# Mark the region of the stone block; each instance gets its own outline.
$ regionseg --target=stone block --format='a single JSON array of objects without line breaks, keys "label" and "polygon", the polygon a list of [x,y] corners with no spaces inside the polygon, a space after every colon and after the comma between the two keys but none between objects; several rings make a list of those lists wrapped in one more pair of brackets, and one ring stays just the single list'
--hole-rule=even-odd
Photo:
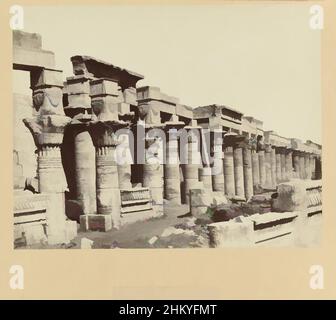
[{"label": "stone block", "polygon": [[209,234],[209,241],[211,247],[220,247],[218,248],[227,247],[249,247],[254,245],[253,222],[249,219],[241,216],[226,222],[219,222],[210,224],[207,226]]},{"label": "stone block", "polygon": [[111,215],[96,214],[93,214],[89,215],[82,215],[80,218],[80,227],[82,231],[100,231],[104,232],[108,231],[112,229],[112,222]]},{"label": "stone block", "polygon": [[92,80],[90,83],[90,95],[93,96],[111,95],[116,97],[120,95],[119,86],[117,82],[102,79],[98,79],[96,80]]},{"label": "stone block", "polygon": [[90,109],[91,107],[91,99],[89,95],[85,93],[81,93],[79,94],[69,94],[68,97],[68,108],[71,107],[77,107]]},{"label": "stone block", "polygon": [[90,94],[90,86],[89,79],[85,77],[79,76],[76,76],[72,77],[68,77],[67,80],[65,87],[66,93],[71,94],[79,94],[81,93],[86,94]]},{"label": "stone block", "polygon": [[25,32],[18,30],[14,30],[13,33],[13,46],[16,46],[24,48],[33,49],[41,49],[42,47],[42,40],[41,35],[40,35],[36,33],[31,33]]},{"label": "stone block", "polygon": [[308,205],[308,199],[306,189],[306,182],[299,180],[293,180],[290,182],[282,183],[278,185],[277,192],[277,198],[275,198],[272,205],[273,211],[286,212],[302,211],[306,209]]},{"label": "stone block", "polygon": [[54,86],[58,87],[63,88],[63,73],[61,70],[49,69],[46,68],[41,70],[39,69],[30,73],[31,81],[31,88],[35,89],[36,88]]}]

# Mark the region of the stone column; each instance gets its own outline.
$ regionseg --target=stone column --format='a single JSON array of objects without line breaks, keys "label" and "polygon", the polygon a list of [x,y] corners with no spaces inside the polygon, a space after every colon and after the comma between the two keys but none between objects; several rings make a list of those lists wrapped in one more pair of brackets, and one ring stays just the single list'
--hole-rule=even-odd
[{"label": "stone column", "polygon": [[276,153],[275,148],[276,147],[272,146],[271,151],[271,171],[272,185],[272,189],[276,189],[277,184],[276,165]]},{"label": "stone column", "polygon": [[288,180],[292,179],[293,175],[293,166],[292,155],[292,151],[289,149],[288,148],[285,156],[285,160],[286,172],[287,178]]},{"label": "stone column", "polygon": [[151,193],[153,209],[155,210],[156,216],[161,216],[164,214],[163,207],[163,195],[164,191],[163,180],[163,176],[164,172],[163,167],[163,162],[160,156],[163,150],[163,143],[161,137],[149,137],[146,133],[145,148],[145,162],[143,166],[143,187],[148,187]]},{"label": "stone column", "polygon": [[[76,199],[82,207],[83,214],[95,214],[97,205],[96,202],[95,151],[91,137],[87,129],[86,123],[92,120],[92,113],[90,93],[90,80],[93,79],[82,75],[75,75],[77,76],[68,77],[66,83],[64,90],[67,96],[68,104],[64,109],[66,115],[72,118],[72,122],[69,126],[68,131],[73,142],[74,150],[75,184]],[[68,150],[64,150],[63,152],[68,152]]]},{"label": "stone column", "polygon": [[[202,182],[204,189],[211,191],[213,191],[213,179],[212,172],[213,174],[213,169],[211,161],[210,156],[212,153],[211,146],[212,148],[211,142],[212,144],[211,136],[212,138],[212,132],[209,131],[204,134],[201,135],[202,139],[204,138],[206,140],[201,142],[202,160],[202,167],[199,168],[199,178],[200,182]],[[223,177],[223,188],[224,186],[224,175]],[[222,133],[220,135],[222,138]],[[205,143],[208,141],[210,143]],[[209,138],[208,140],[206,139]]]},{"label": "stone column", "polygon": [[213,190],[216,191],[225,192],[224,178],[223,161],[223,142],[222,133],[220,132],[213,132],[213,145],[213,155],[212,176],[212,180]]},{"label": "stone column", "polygon": [[251,146],[247,144],[243,147],[243,162],[244,182],[244,186],[245,196],[247,200],[251,197],[252,197],[254,193],[253,186],[253,176],[252,163],[252,159]]},{"label": "stone column", "polygon": [[200,155],[199,150],[199,142],[200,144],[198,132],[199,128],[197,127],[187,127],[184,129],[188,130],[187,155],[187,163],[183,165],[184,171],[184,185],[185,203],[189,204],[190,199],[189,198],[189,192],[191,188],[199,187],[199,177],[198,173],[201,163]]},{"label": "stone column", "polygon": [[305,176],[304,178],[307,179],[311,179],[311,173],[310,158],[310,154],[306,153],[305,152],[304,159]]},{"label": "stone column", "polygon": [[293,159],[294,173],[294,177],[296,178],[300,178],[300,158],[299,153],[298,151],[294,151],[293,154]]},{"label": "stone column", "polygon": [[224,178],[225,190],[225,194],[231,197],[235,195],[235,187],[234,168],[233,151],[233,147],[229,145],[226,145],[224,151]]},{"label": "stone column", "polygon": [[276,176],[277,184],[281,183],[283,181],[281,167],[281,156],[282,148],[280,147],[276,147]]},{"label": "stone column", "polygon": [[114,132],[126,125],[125,123],[117,121],[98,121],[89,124],[89,131],[96,149],[96,187],[97,209],[97,214],[84,215],[80,217],[81,227],[83,230],[102,231],[106,232],[113,227],[118,229],[121,224],[121,204],[117,165],[116,156],[116,148],[118,144],[118,139]]},{"label": "stone column", "polygon": [[259,189],[260,187],[260,179],[259,164],[259,160],[258,153],[255,151],[257,150],[252,150],[252,165],[253,183],[253,188],[255,191]]},{"label": "stone column", "polygon": [[283,150],[280,155],[281,165],[281,173],[283,181],[288,181],[287,171],[286,170],[286,148],[283,148]]},{"label": "stone column", "polygon": [[305,157],[303,152],[301,152],[300,157],[300,163],[299,161],[300,167],[300,179],[305,179]]},{"label": "stone column", "polygon": [[[224,163],[225,183],[229,179],[227,184],[228,188],[227,194],[231,196],[232,190],[232,186],[234,185],[234,191],[235,189],[234,195],[245,198],[244,178],[243,157],[243,146],[245,145],[246,137],[240,135],[232,134],[226,134],[224,137],[224,143],[226,147],[224,154],[224,161],[226,156],[228,158]],[[230,150],[232,152],[233,162],[233,169],[234,183],[233,185],[231,178],[232,171],[231,167],[232,163]],[[227,147],[233,147],[232,151]],[[226,174],[225,171],[229,171]]]},{"label": "stone column", "polygon": [[265,158],[265,152],[264,150],[260,150],[258,151],[259,163],[259,168],[260,180],[260,184],[262,188],[265,188],[266,182],[266,175]]},{"label": "stone column", "polygon": [[310,157],[311,174],[311,179],[315,179],[315,156],[313,153]]},{"label": "stone column", "polygon": [[97,214],[93,214],[81,216],[81,229],[86,230],[109,231],[112,227],[119,228],[121,224],[121,204],[116,149],[119,142],[119,137],[115,134],[118,130],[126,127],[127,123],[118,120],[118,104],[120,100],[120,90],[118,83],[104,79],[95,79],[90,82],[90,92],[93,115],[97,120],[89,123],[89,130],[96,152],[96,190]]},{"label": "stone column", "polygon": [[62,74],[59,70],[41,69],[31,72],[31,86],[33,90],[33,104],[36,111],[36,116],[32,119],[24,119],[23,121],[33,135],[34,141],[37,148],[38,158],[38,176],[39,192],[48,194],[47,223],[48,244],[68,243],[77,233],[77,227],[76,222],[67,220],[65,213],[65,200],[64,193],[66,186],[65,176],[62,164],[60,148],[61,147],[65,128],[69,123],[72,120],[64,115],[62,99]]},{"label": "stone column", "polygon": [[273,189],[272,182],[272,177],[271,158],[271,151],[272,149],[270,145],[265,145],[265,173],[266,171],[265,188],[268,189]]},{"label": "stone column", "polygon": [[90,135],[87,129],[87,125],[84,123],[75,123],[70,124],[70,129],[74,139],[75,171],[75,182],[76,198],[80,204],[83,212],[83,214],[95,214],[97,210],[96,193],[96,172],[95,149]]},{"label": "stone column", "polygon": [[164,166],[164,189],[165,199],[176,205],[181,205],[181,195],[180,172],[179,150],[178,143],[178,129],[183,127],[184,123],[178,122],[174,123],[170,122],[171,123],[167,123],[165,128],[167,133],[166,144],[166,162]]},{"label": "stone column", "polygon": [[316,164],[315,171],[315,179],[319,180],[322,179],[322,162],[321,155],[320,157],[319,155],[315,157],[315,166]]},{"label": "stone column", "polygon": [[130,140],[134,137],[131,130],[127,128],[127,131],[122,130],[120,132],[117,149],[118,169],[118,175],[119,185],[120,189],[125,189],[127,190],[132,188],[131,175],[131,164],[133,164],[133,159],[130,144]]},{"label": "stone column", "polygon": [[241,147],[237,146],[238,147],[234,147],[233,151],[234,167],[235,187],[235,194],[240,197],[245,197],[244,182],[243,158],[243,150]]}]

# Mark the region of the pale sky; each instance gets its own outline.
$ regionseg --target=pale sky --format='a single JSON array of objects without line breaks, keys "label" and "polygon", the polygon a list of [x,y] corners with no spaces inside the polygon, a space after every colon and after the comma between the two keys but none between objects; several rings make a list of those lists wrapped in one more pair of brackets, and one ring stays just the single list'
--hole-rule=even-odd
[{"label": "pale sky", "polygon": [[295,3],[294,4],[204,5],[175,6],[171,5],[113,6],[63,6],[25,7],[25,31],[38,33],[42,35],[43,48],[55,52],[57,68],[64,70],[64,77],[72,75],[72,66],[69,58],[74,55],[89,55],[142,74],[146,78],[137,84],[159,86],[164,93],[180,98],[180,102],[193,107],[216,103],[230,106],[263,121],[265,130],[273,130],[282,136],[299,138],[304,140],[310,139],[321,144],[320,31],[309,29],[309,4]]}]

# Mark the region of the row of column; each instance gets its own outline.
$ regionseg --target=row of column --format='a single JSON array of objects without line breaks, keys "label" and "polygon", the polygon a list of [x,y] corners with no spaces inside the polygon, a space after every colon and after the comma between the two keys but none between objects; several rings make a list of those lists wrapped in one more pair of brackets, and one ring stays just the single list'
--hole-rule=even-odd
[{"label": "row of column", "polygon": [[[306,179],[319,179],[321,175],[320,172],[316,172],[317,162],[321,160],[315,155],[283,147],[265,145],[258,150],[248,141],[246,137],[237,135],[225,135],[224,139],[218,138],[214,140],[212,149],[213,163],[211,168],[207,162],[200,164],[190,163],[183,165],[183,178],[184,180],[181,186],[186,197],[182,197],[182,202],[188,203],[188,199],[189,190],[198,186],[199,181],[202,182],[204,187],[211,190],[222,192],[230,197],[237,196],[243,198],[248,199],[255,194],[267,190],[275,190],[277,185],[282,182],[288,181],[293,178]],[[165,165],[165,195],[168,200],[174,199],[174,203],[180,203],[180,196],[179,185],[177,181],[179,170],[177,163],[174,170],[174,188],[171,190],[170,175],[171,165]],[[188,161],[192,154],[199,156],[199,150],[197,150],[196,142],[189,138],[188,145]],[[168,141],[167,146],[168,155],[172,150]],[[174,141],[176,151],[178,142]]]}]

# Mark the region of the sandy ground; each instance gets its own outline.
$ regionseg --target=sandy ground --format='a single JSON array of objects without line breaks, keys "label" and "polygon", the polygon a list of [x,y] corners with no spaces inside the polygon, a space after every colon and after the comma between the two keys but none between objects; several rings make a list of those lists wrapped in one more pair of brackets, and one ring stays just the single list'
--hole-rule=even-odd
[{"label": "sandy ground", "polygon": [[[23,248],[21,249],[81,249],[82,238],[92,241],[92,249],[99,249],[130,248],[189,248],[198,247],[209,248],[209,242],[205,227],[200,225],[195,225],[195,219],[190,216],[187,204],[179,206],[165,206],[165,216],[123,226],[118,230],[113,229],[107,232],[85,232],[79,231],[77,237],[72,240],[70,244],[65,244],[54,246],[40,244]],[[295,229],[300,232],[295,232],[289,237],[280,238],[275,241],[267,242],[263,245],[274,247],[315,247],[319,245],[321,240],[322,222],[322,213],[296,224]]]}]

